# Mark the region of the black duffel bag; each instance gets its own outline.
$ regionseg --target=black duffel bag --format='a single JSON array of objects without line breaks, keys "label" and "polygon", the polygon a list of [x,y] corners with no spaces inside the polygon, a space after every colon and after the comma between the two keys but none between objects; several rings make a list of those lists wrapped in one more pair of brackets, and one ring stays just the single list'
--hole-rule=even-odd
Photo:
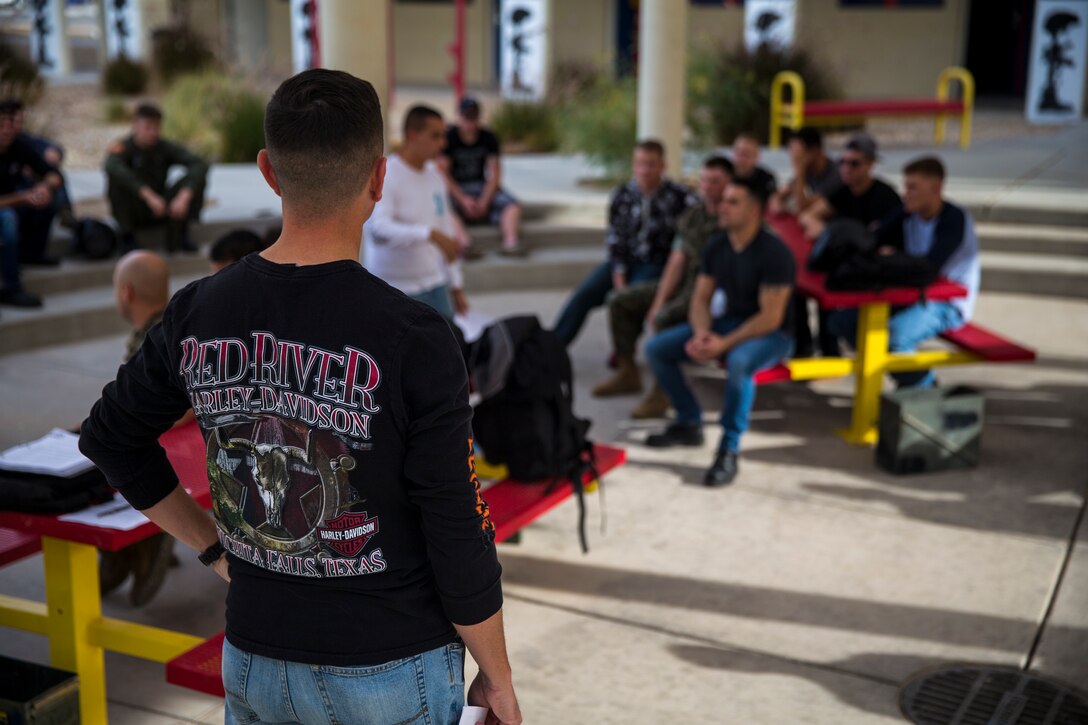
[{"label": "black duffel bag", "polygon": [[0,510],[14,511],[37,514],[54,514],[71,512],[111,500],[114,493],[100,470],[94,468],[75,477],[67,478],[40,474],[6,471],[0,471]]}]

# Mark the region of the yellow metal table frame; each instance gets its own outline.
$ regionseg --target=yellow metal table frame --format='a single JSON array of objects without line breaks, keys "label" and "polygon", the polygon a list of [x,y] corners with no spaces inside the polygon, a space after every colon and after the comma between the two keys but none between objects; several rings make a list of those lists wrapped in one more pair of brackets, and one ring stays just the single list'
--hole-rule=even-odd
[{"label": "yellow metal table frame", "polygon": [[888,324],[890,313],[890,305],[887,301],[862,304],[859,308],[855,358],[819,358],[790,360],[787,364],[793,380],[808,380],[855,376],[851,426],[839,433],[846,441],[858,445],[871,445],[877,442],[880,398],[885,375],[889,373],[925,370],[935,367],[976,363],[983,358],[963,351],[934,350],[899,353],[888,353]]},{"label": "yellow metal table frame", "polygon": [[55,667],[76,673],[79,678],[80,713],[82,725],[106,725],[107,709],[104,653],[108,650],[157,662],[165,663],[204,641],[198,637],[102,616],[97,551],[94,546],[43,536],[42,545],[46,592],[46,603],[0,595],[0,625],[45,635],[49,640],[51,664]]}]

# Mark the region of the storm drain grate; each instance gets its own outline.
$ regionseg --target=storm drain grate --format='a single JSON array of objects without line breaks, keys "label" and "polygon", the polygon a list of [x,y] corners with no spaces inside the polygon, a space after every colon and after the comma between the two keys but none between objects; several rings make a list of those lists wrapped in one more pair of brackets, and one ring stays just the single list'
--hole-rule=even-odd
[{"label": "storm drain grate", "polygon": [[900,708],[904,715],[916,725],[1088,725],[1088,698],[1070,687],[1014,668],[964,666],[923,672],[913,678],[900,690]]}]

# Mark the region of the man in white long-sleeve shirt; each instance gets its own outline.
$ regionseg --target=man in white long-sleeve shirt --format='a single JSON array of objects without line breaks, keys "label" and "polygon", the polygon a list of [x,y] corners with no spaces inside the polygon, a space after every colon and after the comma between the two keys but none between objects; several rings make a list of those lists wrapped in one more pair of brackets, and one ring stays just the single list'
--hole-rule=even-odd
[{"label": "man in white long-sleeve shirt", "polygon": [[446,131],[442,115],[432,108],[419,105],[410,109],[404,119],[404,143],[400,152],[389,156],[383,193],[363,231],[364,245],[362,262],[370,272],[410,296],[430,305],[448,319],[469,309],[463,289],[460,257],[468,242],[468,237],[452,209],[444,179],[435,162],[445,145]]}]

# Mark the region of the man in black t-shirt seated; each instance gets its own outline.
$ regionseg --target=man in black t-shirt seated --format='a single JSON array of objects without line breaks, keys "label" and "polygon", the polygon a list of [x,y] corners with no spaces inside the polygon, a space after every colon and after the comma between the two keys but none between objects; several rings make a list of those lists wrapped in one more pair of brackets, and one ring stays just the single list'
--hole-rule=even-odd
[{"label": "man in black t-shirt seated", "polygon": [[754,134],[745,132],[737,135],[731,147],[732,159],[734,167],[734,178],[740,181],[749,181],[760,189],[769,200],[776,192],[776,180],[772,172],[759,165],[761,152],[758,138]]},{"label": "man in black t-shirt seated", "polygon": [[[899,196],[891,186],[871,174],[878,154],[876,141],[868,134],[861,132],[852,136],[845,145],[838,163],[842,184],[825,196],[819,196],[798,219],[809,239],[816,239],[825,233],[826,223],[832,219],[853,219],[873,230],[885,220],[900,212],[902,204]],[[812,354],[812,333],[809,327],[807,299],[798,298],[795,314],[796,324],[797,357],[806,357]],[[823,357],[834,357],[840,354],[838,338],[829,332],[827,322],[828,312],[820,308],[818,343]]]},{"label": "man in black t-shirt seated", "polygon": [[[763,211],[768,199],[764,188],[736,179],[725,189],[720,220],[724,232],[718,233],[707,245],[689,311],[689,323],[665,330],[651,339],[644,348],[652,371],[676,410],[676,421],[660,433],[650,435],[646,442],[650,447],[699,446],[703,444],[702,413],[698,403],[685,381],[679,364],[688,361],[703,363],[724,359],[728,374],[721,417],[723,434],[714,463],[705,474],[703,485],[714,487],[728,485],[737,475],[740,438],[747,428],[755,394],[754,374],[789,358],[793,347],[790,299],[795,277],[794,257],[786,245],[763,226]],[[723,317],[711,319],[711,299],[716,289],[724,290],[727,308]]]},{"label": "man in black t-shirt seated", "polygon": [[902,210],[902,202],[898,194],[889,184],[873,176],[872,172],[877,156],[877,143],[870,135],[862,132],[852,136],[845,145],[839,164],[843,184],[838,189],[824,197],[819,198],[798,218],[809,238],[816,238],[825,230],[825,222],[833,218],[854,219],[872,230],[876,228],[884,221]]},{"label": "man in black t-shirt seated", "polygon": [[524,256],[529,251],[520,240],[521,205],[501,185],[500,142],[493,132],[480,126],[480,105],[473,97],[466,97],[460,102],[458,124],[450,126],[447,132],[446,146],[439,164],[447,180],[452,201],[459,215],[468,223],[487,223],[500,225],[502,237],[501,255]]}]

